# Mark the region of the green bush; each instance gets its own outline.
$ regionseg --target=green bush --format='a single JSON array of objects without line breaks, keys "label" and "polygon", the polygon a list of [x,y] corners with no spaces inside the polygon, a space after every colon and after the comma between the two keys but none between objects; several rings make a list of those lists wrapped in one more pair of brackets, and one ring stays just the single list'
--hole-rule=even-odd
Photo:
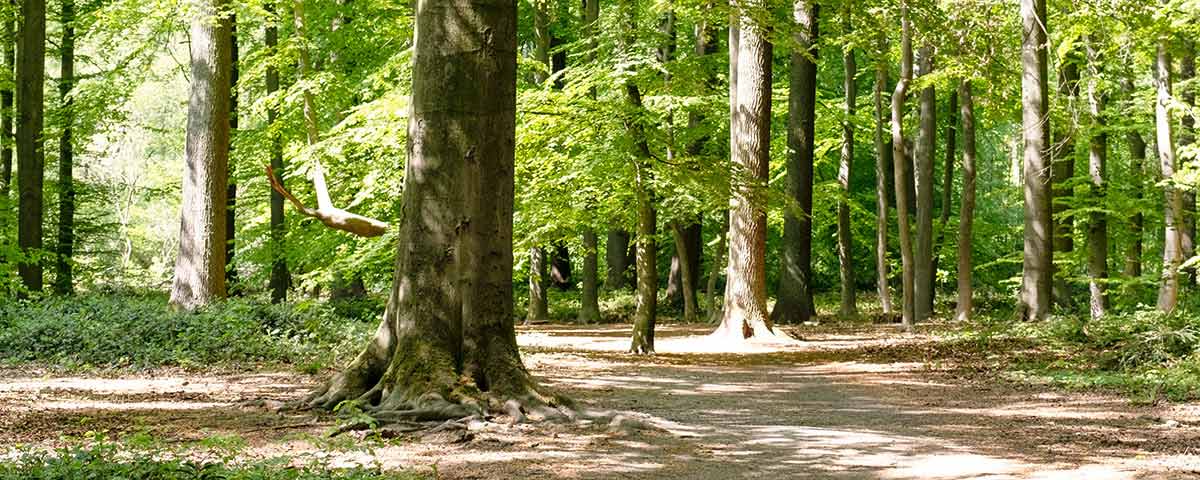
[{"label": "green bush", "polygon": [[349,317],[339,314],[334,307],[316,301],[304,301],[294,304],[272,305],[243,300],[224,301],[194,313],[176,312],[169,309],[165,298],[155,295],[107,294],[72,297],[50,297],[39,301],[11,302],[0,305],[0,362],[11,363],[33,362],[70,368],[90,367],[131,367],[233,365],[245,363],[276,363],[296,365],[306,370],[316,370],[339,362],[354,354],[376,325],[378,318],[367,308],[361,317]]}]

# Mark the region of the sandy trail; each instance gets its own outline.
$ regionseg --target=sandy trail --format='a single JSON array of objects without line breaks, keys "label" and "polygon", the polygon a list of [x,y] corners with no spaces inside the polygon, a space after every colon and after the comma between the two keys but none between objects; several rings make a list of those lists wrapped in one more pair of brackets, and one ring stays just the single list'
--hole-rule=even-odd
[{"label": "sandy trail", "polygon": [[300,394],[316,381],[310,377],[286,373],[199,375],[170,372],[117,379],[43,376],[23,370],[0,371],[0,443],[62,444],[61,436],[103,430],[116,439],[140,431],[181,444],[214,435],[239,436],[247,441],[246,456],[309,455],[329,457],[337,464],[360,463],[428,471],[435,465],[441,478],[658,478],[1077,479],[1200,478],[1200,418],[1194,405],[1140,406],[1114,396],[1068,393],[1037,387],[1024,387],[930,370],[925,362],[874,358],[880,346],[930,340],[922,337],[901,338],[888,331],[807,333],[798,345],[740,354],[704,353],[708,345],[692,336],[705,328],[666,327],[660,330],[659,355],[649,359],[626,356],[627,328],[615,327],[535,327],[520,334],[530,370],[590,408],[617,410],[656,425],[662,431],[635,431],[552,425],[493,426],[465,437],[424,441],[353,442],[319,440],[333,419],[276,413],[259,406],[244,406],[246,400],[282,401]]}]

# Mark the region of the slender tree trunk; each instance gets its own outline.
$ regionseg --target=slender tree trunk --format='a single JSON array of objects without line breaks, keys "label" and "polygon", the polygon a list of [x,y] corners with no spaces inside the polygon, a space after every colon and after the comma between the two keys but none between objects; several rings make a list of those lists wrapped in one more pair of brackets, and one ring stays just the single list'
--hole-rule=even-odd
[{"label": "slender tree trunk", "polygon": [[[270,286],[272,303],[285,302],[291,281],[287,263],[285,243],[286,227],[284,212],[284,196],[279,192],[271,188],[270,195],[270,233],[272,262],[269,286]],[[282,145],[279,134],[275,129],[279,110],[272,103],[267,110],[268,119],[267,126],[271,143],[270,148],[270,164],[275,171],[284,172]],[[273,63],[268,65],[265,74],[266,91],[269,96],[279,91],[279,74]],[[273,22],[267,22],[265,33],[265,46],[272,55],[277,54],[278,32]],[[268,1],[263,4],[268,12],[273,14],[275,10],[275,1]],[[281,177],[280,182],[284,181]]]},{"label": "slender tree trunk", "polygon": [[[856,76],[857,68],[854,51],[851,47],[844,52],[844,98],[845,118],[842,123],[843,137],[838,176],[838,182],[842,191],[838,203],[838,218],[837,222],[839,267],[841,284],[840,291],[841,303],[839,313],[842,318],[856,317],[858,313],[856,303],[855,280],[853,261],[853,243],[849,201],[853,171],[854,147],[854,126],[851,120],[855,113],[857,94]],[[844,6],[843,16],[844,34],[850,35],[852,28],[852,2],[847,1]]]},{"label": "slender tree trunk", "polygon": [[238,46],[236,15],[230,14],[231,36],[230,40],[231,50],[230,75],[230,113],[229,118],[231,139],[228,156],[230,160],[227,166],[226,176],[228,180],[227,191],[227,202],[225,218],[225,268],[226,284],[232,295],[236,293],[237,270],[234,264],[236,228],[236,209],[237,187],[234,173],[232,136],[236,134],[238,127],[238,114],[239,51]]},{"label": "slender tree trunk", "polygon": [[948,113],[945,132],[945,145],[940,203],[940,214],[937,227],[937,237],[933,244],[932,273],[930,291],[936,295],[936,278],[940,263],[941,254],[944,249],[952,210],[954,185],[953,176],[955,167],[957,150],[956,123],[960,116],[955,114],[959,110],[957,88],[950,90],[948,105]]},{"label": "slender tree trunk", "polygon": [[1030,320],[1044,320],[1050,312],[1053,264],[1051,201],[1050,163],[1048,158],[1049,130],[1048,120],[1046,0],[1021,0],[1020,7],[1023,27],[1022,68],[1022,118],[1024,142],[1024,246],[1022,286],[1019,310],[1019,317]]},{"label": "slender tree trunk", "polygon": [[767,27],[756,13],[765,7],[761,0],[742,0],[737,2],[737,11],[741,16],[738,61],[738,86],[735,107],[732,160],[735,167],[733,197],[731,201],[729,266],[722,323],[713,334],[718,337],[744,339],[776,336],[775,331],[766,307],[765,249],[766,245],[766,215],[764,190],[768,175],[770,128],[772,46],[766,37]]},{"label": "slender tree trunk", "polygon": [[728,225],[727,221],[722,221],[717,233],[718,237],[711,264],[706,289],[708,295],[707,314],[709,323],[718,323],[722,317],[721,313],[724,304],[723,293],[717,287],[720,274],[726,271],[725,255],[727,251],[726,244]]},{"label": "slender tree trunk", "polygon": [[678,263],[681,271],[679,275],[681,286],[679,290],[682,298],[683,312],[682,322],[687,323],[696,323],[698,319],[698,307],[696,297],[697,285],[699,276],[698,271],[698,260],[692,263],[691,258],[699,256],[698,241],[694,241],[693,232],[699,233],[699,224],[695,223],[684,226],[678,222],[674,222],[671,226],[676,252],[683,252],[684,261]]},{"label": "slender tree trunk", "polygon": [[[14,119],[14,92],[12,86],[4,85],[0,90],[0,196],[6,206],[10,195],[13,169],[14,145],[13,127]],[[4,20],[3,25],[4,32],[0,49],[0,62],[6,70],[6,75],[15,75],[14,65],[16,61],[15,48],[16,33],[15,22],[8,20]]]},{"label": "slender tree trunk", "polygon": [[62,34],[59,90],[62,106],[63,129],[59,143],[59,169],[58,173],[59,199],[59,219],[55,263],[56,276],[54,285],[56,293],[66,295],[73,293],[73,270],[75,195],[73,168],[74,164],[73,131],[74,116],[72,99],[70,95],[75,81],[74,65],[75,59],[75,7],[74,0],[62,0],[61,11]]},{"label": "slender tree trunk", "polygon": [[[1130,165],[1129,180],[1133,189],[1131,196],[1136,200],[1141,200],[1144,194],[1143,179],[1145,172],[1144,168],[1147,152],[1147,146],[1141,133],[1130,129],[1126,134],[1126,142],[1129,147]],[[1124,276],[1131,278],[1141,277],[1142,273],[1142,265],[1144,222],[1144,215],[1141,209],[1136,209],[1130,220],[1130,235],[1132,240],[1126,250],[1125,255]],[[1132,78],[1128,74],[1121,82],[1122,95],[1128,100],[1133,101],[1135,90]]]},{"label": "slender tree trunk", "polygon": [[1105,202],[1106,194],[1105,180],[1106,176],[1108,143],[1107,125],[1104,113],[1106,99],[1100,88],[1101,59],[1092,39],[1089,37],[1088,58],[1090,72],[1087,90],[1091,128],[1091,137],[1089,143],[1089,158],[1088,167],[1090,194],[1095,204],[1089,216],[1088,245],[1089,308],[1092,319],[1098,319],[1104,316],[1107,310],[1107,299],[1105,291],[1105,283],[1108,277],[1108,236],[1106,206]]},{"label": "slender tree trunk", "polygon": [[[1052,165],[1051,174],[1052,188],[1052,216],[1054,228],[1053,247],[1055,252],[1069,256],[1074,250],[1074,221],[1070,218],[1058,218],[1070,207],[1065,200],[1057,201],[1053,199],[1065,199],[1071,197],[1073,193],[1070,183],[1075,173],[1075,135],[1078,122],[1076,111],[1077,98],[1079,93],[1080,72],[1075,53],[1071,52],[1061,62],[1059,70],[1058,88],[1060,101],[1065,102],[1065,109],[1071,118],[1052,128],[1054,135],[1051,156]],[[1059,305],[1069,305],[1072,297],[1067,280],[1070,272],[1063,274],[1055,272],[1053,277],[1052,300]]]},{"label": "slender tree trunk", "polygon": [[[668,279],[667,289],[665,294],[668,302],[683,309],[685,296],[685,280],[689,281],[692,289],[697,288],[700,269],[700,259],[702,251],[702,227],[698,216],[696,221],[680,221],[672,222],[671,230],[680,229],[684,243],[682,246],[675,240],[675,252],[672,258]],[[691,277],[685,279],[683,275],[685,270],[690,272]],[[686,261],[680,262],[681,257]],[[695,291],[690,293],[694,295]]]},{"label": "slender tree trunk", "polygon": [[1168,49],[1168,40],[1161,38],[1157,49],[1154,80],[1157,88],[1156,115],[1156,139],[1162,179],[1166,182],[1164,186],[1164,222],[1163,265],[1160,288],[1157,305],[1159,310],[1169,312],[1175,309],[1178,301],[1179,279],[1178,271],[1182,256],[1180,228],[1183,207],[1181,191],[1171,182],[1176,167],[1172,117],[1170,111],[1170,106],[1173,101],[1172,93],[1171,58]]},{"label": "slender tree trunk", "polygon": [[904,105],[912,78],[913,70],[911,22],[909,18],[907,0],[900,0],[900,11],[902,27],[900,77],[892,97],[891,109],[892,127],[893,163],[898,224],[898,235],[901,253],[902,265],[902,323],[905,329],[911,331],[914,325],[914,262],[909,213],[909,194],[906,182],[906,164],[911,165],[907,160],[903,125],[904,115]]},{"label": "slender tree trunk", "polygon": [[584,256],[582,290],[581,295],[581,308],[577,319],[578,323],[585,324],[597,323],[601,321],[601,314],[598,302],[598,240],[595,230],[588,228],[583,231],[583,251]]},{"label": "slender tree trunk", "polygon": [[[1183,207],[1184,223],[1181,232],[1182,261],[1187,261],[1196,255],[1197,199],[1194,189],[1185,189],[1183,196]],[[1182,103],[1190,107],[1195,107],[1195,86],[1191,84],[1195,77],[1195,42],[1190,40],[1185,40],[1183,46],[1183,52],[1180,62],[1180,80],[1190,87],[1185,88],[1181,96]],[[1179,143],[1181,148],[1189,148],[1195,141],[1194,130],[1195,120],[1191,114],[1182,115]],[[1197,281],[1197,268],[1189,265],[1186,269],[1188,284],[1195,285]]]},{"label": "slender tree trunk", "polygon": [[970,80],[963,79],[959,84],[958,95],[961,101],[960,113],[963,136],[963,186],[960,213],[960,221],[957,244],[958,253],[957,276],[958,298],[955,316],[957,321],[965,321],[969,319],[973,310],[972,259],[973,226],[976,188],[976,144],[973,94]]},{"label": "slender tree trunk", "polygon": [[191,43],[191,94],[189,102],[179,253],[176,262],[170,304],[189,311],[226,295],[225,275],[225,219],[229,141],[231,30],[228,18],[213,17],[226,6],[225,0],[196,0],[190,31]]},{"label": "slender tree trunk", "polygon": [[606,244],[606,265],[607,271],[606,275],[605,288],[610,291],[614,291],[626,288],[629,284],[629,276],[630,264],[627,253],[630,248],[630,236],[628,232],[619,228],[610,228],[607,235]]},{"label": "slender tree trunk", "polygon": [[[789,205],[785,206],[785,222],[777,300],[770,319],[774,324],[799,324],[809,321],[813,312],[812,297],[812,270],[811,266],[813,165],[815,142],[814,134],[816,94],[818,22],[819,6],[808,0],[795,0],[793,4],[793,19],[796,24],[789,82],[789,95],[787,176]],[[734,266],[738,256],[731,249],[730,266]],[[736,248],[732,235],[729,246]]]},{"label": "slender tree trunk", "polygon": [[41,292],[43,284],[42,266],[37,257],[42,249],[44,158],[43,145],[44,103],[44,68],[45,64],[46,14],[44,0],[23,0],[20,9],[21,25],[18,36],[16,74],[16,99],[17,121],[16,132],[19,196],[18,245],[26,258],[17,266],[25,289],[31,292]]},{"label": "slender tree trunk", "polygon": [[883,316],[890,319],[893,315],[893,310],[888,275],[889,270],[888,259],[888,173],[888,160],[886,153],[888,146],[884,139],[885,106],[883,93],[888,83],[888,64],[885,60],[887,48],[886,36],[880,35],[880,57],[877,61],[875,70],[874,111],[875,118],[874,141],[876,152],[875,174],[877,191],[876,196],[877,203],[876,230],[876,257],[877,291],[881,304]]},{"label": "slender tree trunk", "polygon": [[[934,280],[933,269],[934,159],[936,147],[937,112],[936,93],[931,83],[920,91],[919,98],[919,129],[914,151],[914,176],[917,206],[916,219],[917,239],[914,263],[914,320],[920,322],[930,318],[933,310],[934,296],[932,289]],[[921,77],[933,75],[933,47],[927,44],[918,51],[918,61]]]},{"label": "slender tree trunk", "polygon": [[529,295],[527,313],[525,324],[529,325],[535,322],[549,321],[547,290],[550,280],[545,249],[540,247],[530,249],[529,290]]}]

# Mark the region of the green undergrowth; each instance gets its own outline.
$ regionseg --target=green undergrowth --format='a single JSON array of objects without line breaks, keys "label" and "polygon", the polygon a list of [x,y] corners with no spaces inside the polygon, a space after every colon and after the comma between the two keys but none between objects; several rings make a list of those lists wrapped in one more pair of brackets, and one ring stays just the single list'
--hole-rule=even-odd
[{"label": "green undergrowth", "polygon": [[358,466],[350,468],[335,468],[327,462],[312,458],[296,458],[282,457],[264,460],[242,461],[226,452],[183,452],[162,449],[140,450],[126,448],[114,443],[100,442],[48,451],[31,449],[16,450],[0,457],[0,480],[34,479],[42,480],[115,479],[142,480],[415,480],[433,478],[409,472],[384,472],[377,466]]},{"label": "green undergrowth", "polygon": [[[1069,388],[1117,390],[1139,401],[1154,402],[1159,400],[1186,401],[1200,399],[1200,317],[1189,307],[1168,314],[1144,307],[1132,311],[1115,313],[1094,321],[1086,315],[1059,315],[1042,322],[1016,322],[1002,315],[983,315],[972,322],[941,333],[945,341],[969,344],[980,351],[987,351],[1006,377],[1025,383],[1051,384]],[[1023,345],[1023,349],[1012,349],[1011,345]]]},{"label": "green undergrowth", "polygon": [[75,370],[98,368],[213,367],[239,368],[268,364],[290,365],[311,372],[338,365],[356,353],[378,322],[378,313],[373,306],[312,301],[275,305],[240,299],[223,301],[194,313],[171,311],[163,295],[126,294],[93,294],[0,304],[0,364],[16,365],[31,364]]}]

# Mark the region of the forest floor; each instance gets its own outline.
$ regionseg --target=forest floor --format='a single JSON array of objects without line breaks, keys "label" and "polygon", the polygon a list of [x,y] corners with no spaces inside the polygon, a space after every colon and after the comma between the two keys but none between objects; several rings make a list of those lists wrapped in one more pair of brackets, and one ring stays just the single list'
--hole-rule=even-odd
[{"label": "forest floor", "polygon": [[535,326],[520,331],[525,361],[533,373],[588,408],[615,410],[656,427],[644,429],[547,424],[511,425],[488,424],[478,430],[386,439],[350,434],[330,439],[324,437],[337,423],[335,418],[274,411],[274,405],[302,396],[319,378],[290,372],[196,372],[168,371],[61,376],[27,368],[0,370],[0,447],[18,445],[61,446],[97,431],[117,440],[148,439],[168,445],[233,446],[240,456],[322,458],[336,465],[362,464],[407,469],[449,479],[588,478],[730,479],[734,478],[1029,479],[1153,479],[1200,478],[1200,404],[1136,404],[1119,395],[1075,392],[1002,380],[997,374],[938,357],[937,336],[900,334],[889,325],[805,328],[799,344],[734,354],[705,353],[707,343],[697,339],[712,327],[667,325],[658,328],[657,355],[648,358],[627,356],[628,326]]}]

